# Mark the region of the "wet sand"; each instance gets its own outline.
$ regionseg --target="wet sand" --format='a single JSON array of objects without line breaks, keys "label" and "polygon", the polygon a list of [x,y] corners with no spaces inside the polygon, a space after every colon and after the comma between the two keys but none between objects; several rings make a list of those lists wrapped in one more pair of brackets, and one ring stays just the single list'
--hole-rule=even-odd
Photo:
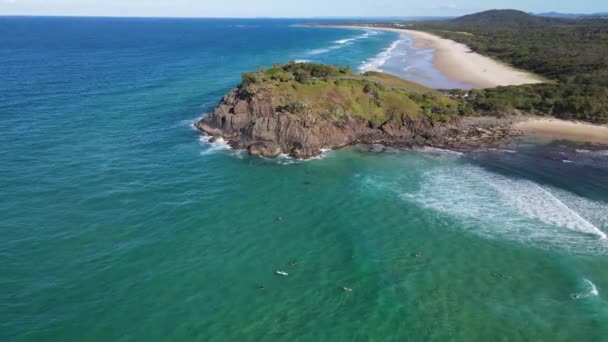
[{"label": "wet sand", "polygon": [[590,123],[574,121],[569,121],[552,118],[534,118],[525,120],[515,124],[515,128],[522,131],[526,135],[539,136],[547,138],[599,144],[608,144],[608,126],[604,125],[595,125]]},{"label": "wet sand", "polygon": [[371,27],[357,27],[350,28],[362,28],[401,33],[409,36],[413,39],[415,47],[419,49],[434,49],[434,66],[451,80],[469,84],[476,88],[490,88],[500,86],[543,83],[542,77],[522,70],[517,69],[483,55],[474,52],[466,45],[425,32],[403,29],[398,29]]}]

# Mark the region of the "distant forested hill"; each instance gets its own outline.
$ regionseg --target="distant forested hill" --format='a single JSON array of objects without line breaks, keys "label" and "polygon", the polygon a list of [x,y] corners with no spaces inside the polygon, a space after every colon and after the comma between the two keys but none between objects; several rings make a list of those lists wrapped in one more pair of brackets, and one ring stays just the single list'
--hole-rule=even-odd
[{"label": "distant forested hill", "polygon": [[[549,114],[557,117],[579,119],[594,122],[608,123],[608,19],[567,19],[539,17],[515,10],[492,10],[450,20],[407,23],[408,28],[426,31],[466,44],[475,51],[506,62],[517,67],[539,74],[555,82],[546,84],[505,87],[474,92],[471,100],[478,109],[501,112],[517,109],[528,112]],[[384,25],[393,27],[394,23]]]}]

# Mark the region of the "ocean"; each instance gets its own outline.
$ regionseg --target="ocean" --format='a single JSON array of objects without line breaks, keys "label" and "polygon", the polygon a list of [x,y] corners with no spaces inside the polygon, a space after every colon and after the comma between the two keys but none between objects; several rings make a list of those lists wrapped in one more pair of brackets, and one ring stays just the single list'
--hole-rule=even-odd
[{"label": "ocean", "polygon": [[431,86],[445,89],[454,85],[431,66],[432,51],[416,51],[408,37],[386,32],[304,27],[296,20],[56,18],[0,17],[0,279],[0,341],[319,341],[379,340],[384,341],[605,341],[608,334],[608,148],[526,138],[495,149],[451,151],[430,148],[405,150],[375,146],[357,146],[327,153],[309,162],[282,157],[272,160],[252,158],[219,142],[211,144],[191,126],[198,118],[212,110],[223,95],[239,82],[241,73],[292,59],[352,66],[353,70],[382,70],[414,79]]}]

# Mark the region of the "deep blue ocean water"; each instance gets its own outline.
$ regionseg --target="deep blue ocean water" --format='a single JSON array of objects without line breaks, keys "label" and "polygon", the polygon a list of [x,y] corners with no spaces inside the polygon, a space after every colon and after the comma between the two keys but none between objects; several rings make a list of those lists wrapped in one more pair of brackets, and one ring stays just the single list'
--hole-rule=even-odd
[{"label": "deep blue ocean water", "polygon": [[[240,80],[240,73],[278,62],[305,60],[399,73],[397,59],[421,66],[431,52],[415,52],[405,39],[393,33],[299,27],[294,20],[38,18],[0,18],[0,341],[39,341],[213,341],[240,340],[601,341],[608,337],[608,240],[608,148],[522,139],[499,149],[456,152],[430,149],[402,150],[363,146],[335,151],[313,161],[254,159],[219,144],[209,144],[191,125]],[[437,88],[449,83],[431,69],[429,79]],[[287,278],[274,275],[277,270],[288,272]]]}]

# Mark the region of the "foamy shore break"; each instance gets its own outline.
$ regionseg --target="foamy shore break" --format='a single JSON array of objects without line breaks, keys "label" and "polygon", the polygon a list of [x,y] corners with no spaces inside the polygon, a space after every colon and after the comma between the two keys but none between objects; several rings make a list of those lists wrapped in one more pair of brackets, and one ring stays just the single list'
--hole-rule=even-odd
[{"label": "foamy shore break", "polygon": [[490,88],[500,86],[530,84],[543,82],[542,77],[525,71],[514,68],[491,58],[474,52],[466,45],[425,32],[403,29],[384,28],[368,26],[340,26],[355,29],[367,29],[401,33],[409,36],[413,39],[415,47],[419,49],[434,49],[434,66],[451,80],[466,83],[475,88]]}]

